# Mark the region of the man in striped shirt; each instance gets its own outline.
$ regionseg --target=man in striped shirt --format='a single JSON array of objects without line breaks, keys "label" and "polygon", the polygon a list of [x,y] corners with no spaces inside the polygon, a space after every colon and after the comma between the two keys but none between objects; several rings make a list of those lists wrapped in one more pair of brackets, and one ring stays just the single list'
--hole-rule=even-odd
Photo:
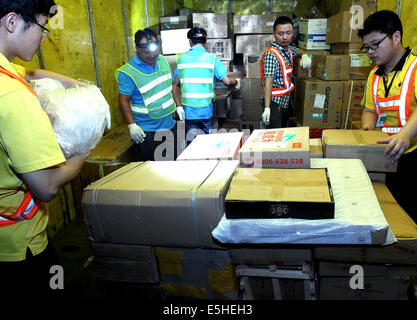
[{"label": "man in striped shirt", "polygon": [[293,39],[294,30],[292,20],[286,16],[282,16],[277,18],[274,24],[274,36],[275,40],[263,55],[261,62],[261,69],[262,85],[264,89],[264,95],[263,100],[265,108],[262,117],[263,122],[270,128],[279,128],[288,126],[289,114],[289,108],[291,101],[291,93],[294,89],[293,79],[293,59],[302,54],[301,66],[308,69],[311,65],[311,61],[307,54],[303,54],[302,50],[290,45]]}]

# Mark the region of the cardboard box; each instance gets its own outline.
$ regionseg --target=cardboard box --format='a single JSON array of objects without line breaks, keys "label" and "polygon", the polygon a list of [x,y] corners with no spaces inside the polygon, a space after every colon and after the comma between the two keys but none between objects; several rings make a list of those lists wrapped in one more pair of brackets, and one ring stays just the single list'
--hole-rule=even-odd
[{"label": "cardboard box", "polygon": [[350,74],[350,55],[336,55],[332,54],[330,55],[313,55],[312,60],[312,75],[322,80],[349,80]]},{"label": "cardboard box", "polygon": [[239,160],[239,151],[243,144],[244,137],[242,132],[232,132],[228,133],[202,134],[197,136],[185,150],[178,156],[177,161],[184,160]]},{"label": "cardboard box", "polygon": [[292,19],[292,13],[287,12],[287,13],[283,12],[278,14],[280,15],[274,14],[252,15],[233,15],[233,30],[234,34],[252,34],[273,33],[273,27],[274,23],[278,16],[286,16]]},{"label": "cardboard box", "polygon": [[243,56],[243,61],[245,68],[246,74],[246,78],[255,78],[260,79],[261,77],[261,70],[260,72],[261,63],[262,53],[252,53],[246,54],[246,52]]},{"label": "cardboard box", "polygon": [[229,219],[268,219],[285,218],[314,220],[321,219],[334,219],[334,201],[331,190],[330,182],[327,173],[327,169],[270,169],[238,168],[233,178],[228,192],[225,199],[226,217]]},{"label": "cardboard box", "polygon": [[155,247],[155,251],[161,276],[163,290],[166,296],[184,297],[189,298],[211,300],[216,299],[236,300],[238,296],[238,286],[234,267],[231,262],[228,250],[220,250],[193,248],[183,248]]},{"label": "cardboard box", "polygon": [[310,143],[310,158],[323,158],[322,140],[319,138],[309,139]]},{"label": "cardboard box", "polygon": [[230,25],[232,21],[232,14],[230,13],[221,14],[213,13],[196,13],[192,13],[193,27],[201,27],[205,29],[207,33],[207,38],[231,38]]},{"label": "cardboard box", "polygon": [[301,48],[309,50],[330,50],[330,45],[326,43],[326,33],[327,19],[308,19],[299,21],[298,46]]},{"label": "cardboard box", "polygon": [[232,39],[207,39],[205,46],[208,52],[215,54],[218,56],[220,60],[233,60],[233,43]]},{"label": "cardboard box", "polygon": [[273,168],[310,168],[309,127],[298,127],[296,128],[266,129],[267,130],[254,130],[242,147],[240,151],[240,167]]},{"label": "cardboard box", "polygon": [[274,40],[273,34],[259,34],[255,35],[236,35],[236,53],[262,53],[266,51],[268,47]]},{"label": "cardboard box", "polygon": [[368,79],[369,75],[371,71],[375,66],[371,60],[369,58],[367,54],[357,53],[351,53],[350,56],[350,62],[351,60],[350,67],[350,79],[353,80]]},{"label": "cardboard box", "polygon": [[132,163],[90,185],[84,190],[83,205],[87,227],[90,237],[96,242],[101,242],[155,246],[200,247],[219,248],[212,240],[211,231],[215,228],[224,212],[224,198],[232,176],[239,161],[218,161],[210,160],[196,161],[162,161],[138,163]]},{"label": "cardboard box", "polygon": [[386,145],[381,144],[377,144],[377,141],[388,138],[388,134],[381,131],[348,130],[347,130],[323,130],[323,140],[324,158],[336,158],[361,159],[366,167],[367,171],[378,172],[396,172],[397,168],[397,163],[393,164],[383,155]]},{"label": "cardboard box", "polygon": [[242,110],[242,114],[241,119],[244,121],[248,121],[252,122],[257,121],[262,121],[262,114],[264,110],[264,106],[260,100],[263,95],[263,87],[262,89],[260,78],[245,78],[241,80],[241,89],[237,92],[233,94],[238,98],[241,98],[243,103]]},{"label": "cardboard box", "polygon": [[327,19],[326,43],[330,44],[344,42],[357,42],[362,43],[362,39],[358,35],[358,29],[353,29],[351,26],[352,15],[349,11],[344,11],[332,16]]},{"label": "cardboard box", "polygon": [[98,278],[109,281],[143,283],[159,283],[160,279],[156,258],[152,247],[147,246],[129,245],[91,242],[94,255],[94,266],[95,274]]},{"label": "cardboard box", "polygon": [[352,129],[352,123],[358,121],[360,122],[364,108],[362,105],[362,101],[364,97],[366,82],[365,80],[353,80],[349,81],[344,81],[344,97],[343,102],[341,122],[340,127],[343,129]]},{"label": "cardboard box", "polygon": [[356,12],[356,8],[353,6],[358,6],[362,7],[363,11],[363,18],[365,19],[371,14],[377,11],[377,0],[341,0],[340,3],[340,10],[338,11],[349,11],[354,10],[352,11]]},{"label": "cardboard box", "polygon": [[164,56],[167,60],[170,65],[172,71],[174,74],[177,64],[177,55],[175,54],[173,55],[164,55]]},{"label": "cardboard box", "polygon": [[335,43],[331,44],[331,53],[334,54],[346,54],[357,53],[355,54],[361,53],[360,49],[362,48],[363,43],[361,42],[342,42],[340,43]]},{"label": "cardboard box", "polygon": [[232,264],[259,265],[269,265],[273,264],[278,265],[302,265],[307,262],[312,262],[312,249],[306,248],[285,248],[262,245],[253,247],[233,248],[229,250],[231,258]]},{"label": "cardboard box", "polygon": [[134,161],[141,161],[139,149],[136,144],[131,138],[127,124],[123,124],[118,127],[112,129],[105,134],[83,166],[80,172],[71,182],[72,192],[74,200],[75,208],[77,215],[83,215],[82,204],[82,199],[83,189],[91,183],[98,180],[110,173],[117,170],[127,164]]},{"label": "cardboard box", "polygon": [[376,263],[406,265],[417,265],[417,225],[398,204],[384,183],[378,182],[372,182],[373,187],[381,208],[398,242],[387,246],[317,246],[313,251],[313,259],[318,260],[336,261],[348,263],[350,262],[357,263]]},{"label": "cardboard box", "polygon": [[364,277],[364,289],[362,290],[349,288],[352,275],[349,277],[321,277],[319,280],[319,300],[407,300],[407,291],[409,284],[409,279],[400,277]]},{"label": "cardboard box", "polygon": [[[300,63],[301,59],[294,59],[294,76],[297,78],[307,78],[312,77],[312,68],[306,69],[301,67]],[[312,59],[314,55],[327,55],[331,53],[327,50],[306,50],[305,53],[309,55],[310,59]]]},{"label": "cardboard box", "polygon": [[161,17],[160,20],[160,24],[161,30],[184,29],[190,27],[189,22],[189,20],[187,16],[171,16],[169,17]]},{"label": "cardboard box", "polygon": [[187,52],[190,48],[189,39],[187,38],[187,34],[190,29],[188,28],[186,29],[164,30],[161,31],[161,40],[162,54],[165,55],[183,53]]},{"label": "cardboard box", "polygon": [[324,81],[312,78],[296,80],[295,109],[295,115],[297,120],[300,125],[307,126],[311,128],[338,128],[340,125],[341,114],[344,95],[344,83],[340,81]]}]

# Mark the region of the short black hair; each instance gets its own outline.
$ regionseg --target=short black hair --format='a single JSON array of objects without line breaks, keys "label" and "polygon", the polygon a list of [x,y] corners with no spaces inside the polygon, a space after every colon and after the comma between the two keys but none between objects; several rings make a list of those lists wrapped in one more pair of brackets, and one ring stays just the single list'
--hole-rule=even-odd
[{"label": "short black hair", "polygon": [[187,38],[190,39],[193,44],[197,44],[199,43],[204,44],[206,43],[207,33],[205,29],[198,27],[192,27],[187,33]]},{"label": "short black hair", "polygon": [[293,24],[292,19],[286,16],[279,16],[275,21],[273,27],[274,32],[275,32],[277,25],[281,25],[290,24],[293,26]]},{"label": "short black hair", "polygon": [[0,19],[9,13],[14,12],[22,17],[27,24],[31,24],[31,21],[26,18],[28,18],[36,21],[37,17],[40,15],[44,15],[48,17],[51,17],[55,15],[56,11],[53,10],[53,7],[56,6],[54,0],[0,0]]},{"label": "short black hair", "polygon": [[147,38],[150,42],[152,37],[153,37],[156,39],[158,39],[156,33],[152,30],[148,28],[143,29],[145,30],[138,30],[135,34],[135,45],[138,46],[143,38]]},{"label": "short black hair", "polygon": [[401,21],[399,17],[395,12],[388,10],[382,10],[374,13],[367,17],[363,25],[363,29],[359,29],[358,36],[362,38],[367,35],[373,32],[378,32],[392,36],[396,31],[400,31],[401,37],[401,41],[403,36],[403,29]]}]

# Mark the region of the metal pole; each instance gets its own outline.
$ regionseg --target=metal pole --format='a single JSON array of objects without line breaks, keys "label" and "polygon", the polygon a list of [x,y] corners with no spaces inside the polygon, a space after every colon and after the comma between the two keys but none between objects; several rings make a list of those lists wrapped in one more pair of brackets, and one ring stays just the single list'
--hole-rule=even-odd
[{"label": "metal pole", "polygon": [[148,9],[148,5],[147,0],[145,0],[145,9],[146,21],[146,25],[148,29],[149,26],[149,20]]},{"label": "metal pole", "polygon": [[96,44],[96,40],[95,36],[94,27],[93,14],[90,0],[87,0],[88,16],[90,28],[91,37],[92,43],[93,55],[95,71],[96,79],[96,83],[97,87],[101,88],[100,71],[99,73],[98,58]]},{"label": "metal pole", "polygon": [[161,0],[162,15],[164,17],[165,16],[164,9],[164,0]]},{"label": "metal pole", "polygon": [[401,14],[402,4],[402,0],[397,0],[396,5],[396,12],[399,17]]}]

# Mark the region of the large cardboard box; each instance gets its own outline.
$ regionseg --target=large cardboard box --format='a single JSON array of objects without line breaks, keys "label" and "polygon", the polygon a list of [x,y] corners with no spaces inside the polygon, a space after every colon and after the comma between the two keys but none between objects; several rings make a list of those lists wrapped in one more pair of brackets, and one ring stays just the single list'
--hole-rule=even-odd
[{"label": "large cardboard box", "polygon": [[221,14],[215,13],[192,13],[193,27],[201,27],[205,29],[207,33],[207,38],[231,38],[230,25],[232,22],[232,14],[230,13]]},{"label": "large cardboard box", "polygon": [[397,168],[397,163],[393,164],[383,155],[386,145],[376,143],[379,141],[388,138],[388,134],[381,131],[349,130],[335,130],[324,130],[322,136],[323,140],[324,158],[330,158],[361,159],[366,167],[367,171],[376,172],[396,172]]},{"label": "large cardboard box", "polygon": [[355,6],[359,6],[362,8],[363,12],[363,18],[365,19],[371,14],[377,11],[377,0],[341,0],[340,3],[340,11],[351,11],[351,10],[356,13],[357,13],[357,8],[355,8]]},{"label": "large cardboard box", "polygon": [[190,27],[189,22],[189,18],[186,16],[170,16],[168,17],[161,17],[160,20],[160,24],[161,30],[184,29]]},{"label": "large cardboard box", "polygon": [[155,246],[200,247],[219,248],[212,240],[211,231],[215,228],[224,212],[224,198],[231,178],[239,161],[194,160],[196,161],[163,161],[136,163],[132,163],[90,185],[84,190],[83,203],[85,218],[90,238],[96,242],[101,242]]},{"label": "large cardboard box", "polygon": [[340,125],[341,114],[344,95],[344,83],[340,81],[324,81],[313,78],[308,78],[306,79],[297,79],[296,82],[295,109],[295,115],[297,120],[300,125],[307,126],[311,128],[338,128]]},{"label": "large cardboard box", "polygon": [[344,11],[332,16],[327,19],[326,43],[330,44],[344,42],[362,42],[362,39],[358,35],[358,29],[352,28],[351,23],[352,17],[352,13],[348,12],[349,11]]},{"label": "large cardboard box", "polygon": [[232,39],[207,39],[205,46],[208,52],[215,54],[219,57],[220,60],[233,60],[233,43]]},{"label": "large cardboard box", "polygon": [[352,129],[352,123],[357,121],[361,121],[361,118],[364,108],[362,105],[362,101],[364,98],[365,88],[366,84],[366,80],[353,80],[349,81],[344,81],[344,95],[342,113],[340,129]]},{"label": "large cardboard box", "polygon": [[298,46],[301,48],[309,50],[330,50],[330,45],[326,43],[326,33],[327,19],[308,19],[299,21]]},{"label": "large cardboard box", "polygon": [[384,183],[374,181],[372,184],[381,208],[397,240],[396,243],[386,246],[317,246],[313,251],[313,258],[316,260],[321,260],[358,263],[405,265],[417,265],[417,225],[398,204]]},{"label": "large cardboard box", "polygon": [[241,119],[244,121],[262,121],[262,114],[264,110],[264,106],[260,100],[263,95],[263,89],[261,85],[261,78],[245,78],[241,80],[241,88],[238,92],[234,93],[235,96],[242,99],[243,104],[242,107],[242,112]]},{"label": "large cardboard box", "polygon": [[78,215],[82,215],[82,196],[84,188],[91,183],[118,169],[131,162],[140,161],[140,154],[139,149],[136,144],[131,138],[127,124],[123,124],[108,131],[92,152],[90,156],[84,164],[80,172],[71,182],[72,191],[74,199],[75,208]]},{"label": "large cardboard box", "polygon": [[353,80],[368,79],[369,74],[371,71],[375,66],[371,60],[369,58],[367,54],[357,53],[353,53],[349,54],[351,59],[350,68],[350,79]]},{"label": "large cardboard box", "polygon": [[187,52],[190,48],[189,40],[187,37],[187,33],[191,29],[187,28],[185,29],[163,30],[162,29],[161,33],[161,40],[162,54],[165,55],[183,53]]},{"label": "large cardboard box", "polygon": [[331,53],[334,54],[346,54],[357,53],[361,53],[360,48],[361,50],[362,44],[363,46],[362,42],[342,42],[340,43],[335,43],[331,44]]},{"label": "large cardboard box", "polygon": [[[294,76],[297,78],[305,78],[312,77],[312,69],[311,67],[307,69],[301,67],[300,63],[301,59],[295,59],[294,62],[294,67],[293,72],[294,70]],[[305,53],[309,55],[310,59],[313,59],[314,54],[315,55],[326,55],[330,54],[330,51],[326,50],[306,50]]]},{"label": "large cardboard box", "polygon": [[197,136],[185,150],[178,156],[177,161],[184,160],[239,160],[239,151],[243,143],[244,136],[242,132],[232,132],[228,133],[202,134]]},{"label": "large cardboard box", "polygon": [[281,218],[317,220],[318,219],[334,219],[334,200],[332,194],[330,183],[327,173],[327,169],[272,169],[238,168],[233,178],[225,200],[226,217],[229,219],[272,219]]},{"label": "large cardboard box", "polygon": [[274,247],[273,245],[269,246],[265,245],[257,245],[259,246],[231,248],[229,251],[231,258],[232,264],[259,265],[269,265],[273,264],[278,265],[301,265],[312,262],[312,249],[308,248],[299,248],[280,246]]},{"label": "large cardboard box", "polygon": [[278,129],[254,130],[240,150],[240,167],[273,168],[310,168],[309,130],[309,127],[291,127]]},{"label": "large cardboard box", "polygon": [[312,60],[312,75],[322,80],[349,80],[350,74],[350,55],[338,55],[332,54],[330,55],[313,55]]},{"label": "large cardboard box", "polygon": [[273,34],[258,34],[254,35],[236,35],[236,53],[262,53],[266,51],[268,47],[274,40]]},{"label": "large cardboard box", "polygon": [[292,13],[287,12],[287,13],[283,12],[278,14],[280,15],[274,14],[252,15],[233,15],[233,30],[234,34],[252,34],[273,33],[273,27],[274,23],[278,16],[286,16],[292,19]]},{"label": "large cardboard box", "polygon": [[95,275],[99,278],[108,281],[144,283],[159,283],[160,279],[156,258],[152,247],[146,246],[130,245],[106,243],[101,243],[91,242],[94,255],[94,267]]}]

